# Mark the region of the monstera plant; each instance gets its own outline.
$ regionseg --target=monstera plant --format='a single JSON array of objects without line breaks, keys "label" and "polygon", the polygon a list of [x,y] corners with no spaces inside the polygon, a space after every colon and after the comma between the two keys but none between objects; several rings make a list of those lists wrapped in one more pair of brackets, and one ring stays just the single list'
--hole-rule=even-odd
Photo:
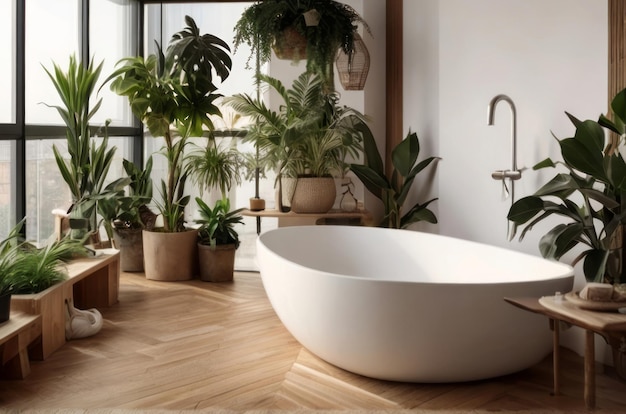
[{"label": "monstera plant", "polygon": [[[127,97],[133,114],[144,123],[153,137],[162,137],[165,143],[161,151],[167,162],[167,173],[160,186],[160,196],[154,200],[163,219],[163,227],[160,232],[144,231],[143,240],[146,278],[160,280],[184,280],[192,278],[195,272],[196,231],[185,227],[184,210],[191,197],[184,191],[189,173],[186,163],[185,152],[190,137],[199,137],[214,130],[211,115],[222,116],[214,101],[221,96],[214,82],[218,77],[223,81],[229,76],[232,65],[229,46],[221,39],[211,34],[202,34],[193,18],[185,16],[186,27],[173,35],[165,51],[157,44],[157,53],[145,58],[141,56],[124,58],[119,62],[120,66],[106,81],[111,81],[111,89],[119,95]],[[169,240],[170,246],[163,248],[155,244]],[[168,251],[167,255],[159,254],[160,251]],[[148,258],[148,254],[157,256]]]},{"label": "monstera plant", "polygon": [[625,245],[622,241],[624,236],[624,225],[626,214],[626,164],[619,150],[623,150],[626,116],[626,88],[614,97],[611,104],[612,119],[602,114],[597,121],[589,120],[582,121],[566,112],[575,127],[574,137],[558,140],[563,161],[555,161],[548,158],[533,166],[535,170],[560,166],[564,166],[567,172],[560,172],[532,195],[520,199],[511,206],[507,217],[513,224],[510,238],[514,237],[521,226],[520,239],[539,222],[551,216],[557,216],[564,219],[540,238],[539,247],[542,256],[559,260],[568,252],[579,245],[584,245],[584,250],[574,258],[574,264],[583,259],[583,271],[587,281],[614,283],[626,283],[626,272],[623,263]]}]

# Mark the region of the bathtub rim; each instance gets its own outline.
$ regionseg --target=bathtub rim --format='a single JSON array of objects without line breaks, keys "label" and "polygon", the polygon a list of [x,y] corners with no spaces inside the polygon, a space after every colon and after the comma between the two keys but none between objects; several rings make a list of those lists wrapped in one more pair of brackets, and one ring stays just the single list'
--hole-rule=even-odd
[{"label": "bathtub rim", "polygon": [[[267,253],[286,262],[291,266],[321,275],[330,276],[347,279],[382,283],[405,284],[437,285],[460,286],[466,287],[471,286],[481,286],[518,285],[530,283],[571,278],[573,283],[575,276],[575,269],[569,264],[535,255],[503,247],[461,238],[433,233],[402,229],[395,229],[365,226],[321,225],[307,225],[301,226],[280,227],[264,231],[258,235],[256,242],[258,257],[259,246],[263,246]],[[416,281],[385,279],[378,279],[323,270],[306,266],[279,254],[267,246],[263,241],[264,235],[281,231],[293,232],[303,228],[325,228],[323,227],[348,229],[352,228],[363,229],[377,229],[373,231],[406,231],[419,233],[427,236],[469,244],[523,256],[535,260],[546,261],[568,271],[557,276],[520,280],[482,282],[478,279],[471,282],[436,281]],[[257,258],[257,265],[263,277],[263,270],[262,270]]]}]

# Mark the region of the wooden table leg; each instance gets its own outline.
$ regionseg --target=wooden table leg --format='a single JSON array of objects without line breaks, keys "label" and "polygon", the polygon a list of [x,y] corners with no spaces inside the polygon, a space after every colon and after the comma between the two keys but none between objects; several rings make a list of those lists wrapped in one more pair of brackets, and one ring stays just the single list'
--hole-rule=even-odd
[{"label": "wooden table leg", "polygon": [[584,397],[586,408],[591,409],[595,408],[595,351],[594,332],[590,330],[586,330],[585,343],[584,372]]},{"label": "wooden table leg", "polygon": [[554,319],[550,319],[550,324],[553,331],[553,395],[559,395],[560,391],[560,329],[560,325],[559,321]]}]

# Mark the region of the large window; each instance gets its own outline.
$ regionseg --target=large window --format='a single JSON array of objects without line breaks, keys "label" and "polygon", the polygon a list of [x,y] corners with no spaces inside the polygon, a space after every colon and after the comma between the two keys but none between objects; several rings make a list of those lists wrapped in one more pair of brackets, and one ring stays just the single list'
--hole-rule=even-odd
[{"label": "large window", "polygon": [[[53,235],[54,223],[53,209],[67,210],[72,202],[68,186],[62,178],[52,150],[54,145],[68,159],[64,122],[53,105],[63,106],[61,100],[44,68],[52,72],[55,63],[65,72],[72,54],[85,63],[93,58],[95,66],[103,62],[103,69],[98,82],[98,87],[113,70],[115,63],[122,57],[137,53],[137,18],[138,2],[130,0],[68,0],[60,2],[51,2],[47,0],[27,0],[25,4],[25,46],[23,52],[25,59],[25,129],[24,174],[24,208],[26,219],[26,239],[43,244]],[[127,135],[132,129],[133,119],[126,101],[112,93],[106,87],[91,96],[92,106],[98,99],[102,99],[102,105],[90,122],[94,129],[102,128],[106,120],[112,121],[109,130],[109,146],[118,147],[109,175],[108,182],[123,175],[122,158],[132,158],[135,137]],[[138,136],[142,131],[137,127]]]},{"label": "large window", "polygon": [[15,100],[16,96],[16,64],[16,11],[15,2],[5,0],[0,3],[0,124],[12,124],[16,122]]}]

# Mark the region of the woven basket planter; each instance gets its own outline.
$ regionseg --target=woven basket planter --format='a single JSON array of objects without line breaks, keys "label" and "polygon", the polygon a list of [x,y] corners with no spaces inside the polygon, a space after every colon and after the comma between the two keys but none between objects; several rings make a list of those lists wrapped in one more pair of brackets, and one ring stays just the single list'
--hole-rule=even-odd
[{"label": "woven basket planter", "polygon": [[291,202],[291,210],[296,213],[326,213],[333,207],[336,196],[336,188],[334,178],[330,177],[298,177]]}]

